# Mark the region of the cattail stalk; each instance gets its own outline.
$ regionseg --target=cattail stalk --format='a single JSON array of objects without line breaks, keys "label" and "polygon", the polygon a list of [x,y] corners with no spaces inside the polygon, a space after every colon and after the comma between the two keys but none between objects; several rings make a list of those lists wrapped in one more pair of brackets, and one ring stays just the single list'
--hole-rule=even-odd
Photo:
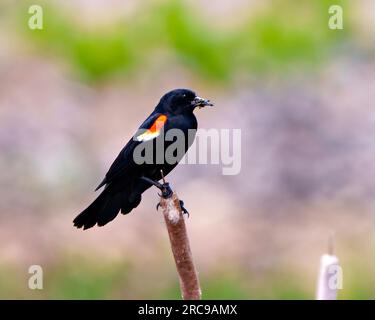
[{"label": "cattail stalk", "polygon": [[317,286],[316,297],[317,300],[337,300],[337,290],[342,288],[342,270],[339,264],[339,260],[333,253],[333,234],[329,241],[329,245],[328,254],[324,254],[321,256],[319,273]]},{"label": "cattail stalk", "polygon": [[201,291],[197,273],[193,260],[183,214],[180,205],[180,201],[175,192],[168,198],[161,197],[160,204],[164,217],[168,232],[172,250],[177,270],[179,277],[182,296],[184,300],[201,300]]}]

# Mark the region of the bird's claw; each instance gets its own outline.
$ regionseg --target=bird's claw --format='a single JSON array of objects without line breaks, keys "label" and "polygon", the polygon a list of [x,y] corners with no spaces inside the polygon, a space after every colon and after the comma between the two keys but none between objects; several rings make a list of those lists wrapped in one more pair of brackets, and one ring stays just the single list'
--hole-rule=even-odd
[{"label": "bird's claw", "polygon": [[[158,193],[159,197],[161,197],[165,199],[170,198],[172,196],[173,192],[168,182],[166,182],[162,184],[159,189],[161,190],[161,193]],[[156,206],[156,207],[157,212],[159,208],[161,204],[160,205],[160,201]]]},{"label": "bird's claw", "polygon": [[190,215],[188,211],[184,206],[184,203],[181,199],[179,202],[181,210],[183,214],[187,214],[187,215],[189,219]]},{"label": "bird's claw", "polygon": [[171,190],[170,186],[168,182],[164,182],[166,183],[163,183],[161,189],[160,187],[161,193],[161,194],[158,195],[166,199],[171,197],[173,193],[172,188]]},{"label": "bird's claw", "polygon": [[162,194],[158,193],[159,196],[164,198],[166,199],[171,197],[173,193],[173,192],[168,182],[165,182],[162,184],[147,177],[142,176],[141,179],[147,182],[152,185],[156,186],[161,192],[161,193]]}]

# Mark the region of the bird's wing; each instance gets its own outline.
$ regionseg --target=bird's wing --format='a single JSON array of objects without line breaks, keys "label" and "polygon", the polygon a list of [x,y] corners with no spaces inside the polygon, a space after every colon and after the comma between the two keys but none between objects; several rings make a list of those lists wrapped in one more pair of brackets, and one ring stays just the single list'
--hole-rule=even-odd
[{"label": "bird's wing", "polygon": [[136,147],[143,142],[151,140],[158,136],[167,119],[167,116],[163,114],[157,112],[153,112],[141,125],[134,136],[132,137],[121,151],[111,166],[105,177],[95,190],[95,191],[105,185],[110,183],[131,170],[136,164],[133,158],[133,152]]},{"label": "bird's wing", "polygon": [[142,142],[149,141],[159,136],[162,128],[167,120],[167,116],[163,114],[159,113],[154,113],[156,114],[150,118],[152,119],[147,119],[141,126],[136,133],[133,138],[137,141]]}]

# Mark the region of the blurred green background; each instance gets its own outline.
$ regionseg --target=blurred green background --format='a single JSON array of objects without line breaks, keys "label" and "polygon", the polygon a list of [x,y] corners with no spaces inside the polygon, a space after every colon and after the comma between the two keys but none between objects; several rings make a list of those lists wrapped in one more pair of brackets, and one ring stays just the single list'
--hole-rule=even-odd
[{"label": "blurred green background", "polygon": [[[128,216],[120,216],[109,225],[84,232],[73,228],[72,220],[95,196],[92,192],[121,148],[165,92],[178,87],[187,87],[215,101],[215,107],[198,113],[200,128],[240,128],[242,132],[242,170],[238,176],[223,176],[218,165],[182,165],[168,177],[191,213],[188,226],[193,253],[200,277],[204,299],[314,299],[320,254],[326,253],[329,234],[335,232],[335,250],[344,268],[344,289],[338,293],[341,299],[371,299],[375,297],[374,253],[375,131],[375,99],[374,48],[375,6],[373,1],[285,0],[235,0],[229,1],[173,0],[93,0],[13,1],[0,2],[0,299],[176,299],[180,297],[177,277],[162,217],[154,210],[157,199],[156,190],[148,190],[141,205]],[[44,272],[44,290],[28,289],[28,267],[33,264],[42,265]],[[328,29],[329,7],[338,4],[344,8],[344,30]],[[32,30],[28,28],[29,8],[33,3],[43,7],[43,30]]]}]

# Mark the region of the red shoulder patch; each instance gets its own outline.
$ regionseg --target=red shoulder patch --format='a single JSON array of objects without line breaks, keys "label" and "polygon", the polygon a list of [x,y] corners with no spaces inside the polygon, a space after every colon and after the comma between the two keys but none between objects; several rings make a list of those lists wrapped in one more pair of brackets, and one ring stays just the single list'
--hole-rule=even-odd
[{"label": "red shoulder patch", "polygon": [[163,127],[165,123],[167,120],[167,116],[165,115],[160,115],[154,122],[151,126],[151,127],[141,134],[136,137],[136,140],[139,141],[148,141],[155,138],[160,135],[160,131]]}]

